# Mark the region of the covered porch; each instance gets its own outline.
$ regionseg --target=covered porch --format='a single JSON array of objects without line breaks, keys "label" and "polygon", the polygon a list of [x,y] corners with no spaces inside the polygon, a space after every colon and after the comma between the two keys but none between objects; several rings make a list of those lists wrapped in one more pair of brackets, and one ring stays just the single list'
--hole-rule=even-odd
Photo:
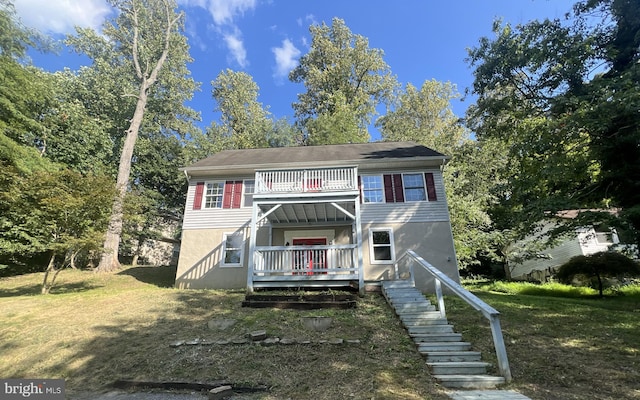
[{"label": "covered porch", "polygon": [[[357,287],[360,291],[364,290],[361,222],[360,217],[360,201],[357,183],[357,167],[337,167],[321,169],[304,169],[256,171],[256,189],[253,198],[247,281],[247,289],[250,293],[256,288],[301,287]],[[257,243],[259,229],[269,229],[268,243]]]}]

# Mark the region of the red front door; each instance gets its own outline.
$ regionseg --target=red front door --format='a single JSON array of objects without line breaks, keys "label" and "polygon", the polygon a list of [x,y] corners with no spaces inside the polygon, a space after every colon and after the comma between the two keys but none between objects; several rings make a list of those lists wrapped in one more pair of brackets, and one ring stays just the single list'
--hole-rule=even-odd
[{"label": "red front door", "polygon": [[[327,250],[306,249],[294,251],[293,263],[294,261],[293,269],[297,271],[293,274],[305,274],[309,275],[327,273],[318,271],[327,268],[326,257]],[[293,245],[311,246],[316,245],[326,245],[327,241],[326,238],[301,238],[297,239],[293,239]]]}]

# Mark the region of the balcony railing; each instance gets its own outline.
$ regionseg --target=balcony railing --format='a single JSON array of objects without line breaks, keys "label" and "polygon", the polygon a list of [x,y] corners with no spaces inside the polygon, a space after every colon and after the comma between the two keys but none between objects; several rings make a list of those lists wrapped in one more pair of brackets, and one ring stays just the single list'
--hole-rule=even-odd
[{"label": "balcony railing", "polygon": [[262,277],[279,277],[283,279],[308,280],[320,279],[324,280],[339,279],[345,279],[347,275],[358,276],[356,245],[315,245],[311,246],[256,246],[253,274],[254,279],[258,280]]},{"label": "balcony railing", "polygon": [[357,167],[337,167],[335,168],[309,169],[275,170],[257,171],[255,181],[256,183],[255,194],[296,193],[347,191],[357,190]]}]

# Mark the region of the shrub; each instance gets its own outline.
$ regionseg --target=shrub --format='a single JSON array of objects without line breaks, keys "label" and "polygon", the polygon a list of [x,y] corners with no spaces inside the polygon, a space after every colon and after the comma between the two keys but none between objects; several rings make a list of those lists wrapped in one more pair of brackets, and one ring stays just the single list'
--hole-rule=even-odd
[{"label": "shrub", "polygon": [[577,256],[572,258],[566,263],[560,266],[557,271],[556,276],[559,281],[565,283],[571,283],[576,279],[583,277],[593,282],[594,288],[597,288],[601,297],[603,296],[603,278],[609,277],[636,276],[640,276],[640,266],[637,262],[618,252],[601,252],[586,256]]}]

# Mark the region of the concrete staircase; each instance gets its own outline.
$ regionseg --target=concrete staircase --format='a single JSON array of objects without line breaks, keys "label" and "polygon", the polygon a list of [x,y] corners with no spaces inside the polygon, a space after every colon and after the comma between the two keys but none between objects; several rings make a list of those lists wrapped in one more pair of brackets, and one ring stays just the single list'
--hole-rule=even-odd
[{"label": "concrete staircase", "polygon": [[419,352],[423,355],[436,380],[445,387],[451,388],[488,389],[506,383],[504,378],[487,374],[487,368],[491,364],[481,361],[481,352],[471,351],[471,343],[462,341],[461,334],[453,332],[453,328],[428,299],[408,281],[383,281],[382,286],[383,295],[399,317],[408,333],[416,344]]}]

